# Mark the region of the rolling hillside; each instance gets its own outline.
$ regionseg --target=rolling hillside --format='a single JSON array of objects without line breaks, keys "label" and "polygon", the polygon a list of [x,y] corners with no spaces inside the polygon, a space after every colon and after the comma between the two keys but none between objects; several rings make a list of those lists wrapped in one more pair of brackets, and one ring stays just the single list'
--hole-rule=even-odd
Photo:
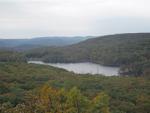
[{"label": "rolling hillside", "polygon": [[95,38],[89,39],[80,43],[62,47],[50,47],[35,49],[32,50],[27,52],[26,55],[29,59],[33,59],[40,60],[47,62],[92,62],[104,65],[115,66],[120,66],[121,68],[120,73],[126,75],[142,75],[146,73],[149,73],[150,63],[150,33],[132,33],[128,34],[120,34],[104,36]]},{"label": "rolling hillside", "polygon": [[[147,73],[147,77],[123,77],[113,76],[109,77],[97,75],[94,76],[89,74],[77,74],[61,69],[50,66],[43,65],[29,64],[25,63],[26,59],[22,53],[8,50],[0,50],[0,113],[32,113],[36,110],[36,113],[45,113],[45,111],[50,111],[50,113],[57,110],[59,112],[68,113],[68,110],[70,111],[69,113],[77,113],[76,110],[82,109],[83,113],[99,113],[144,113],[148,113],[150,109],[150,98],[149,94],[150,89],[149,74]],[[51,51],[59,53],[61,49],[55,47],[50,49],[48,47],[46,51]],[[61,48],[62,49],[74,48],[75,45],[72,46]],[[76,106],[75,102],[77,102],[79,106]],[[41,54],[40,58],[45,55]],[[38,48],[38,53],[41,52]],[[54,105],[51,108],[50,105]],[[72,52],[72,56],[74,55]]]},{"label": "rolling hillside", "polygon": [[75,36],[77,37],[41,37],[29,39],[0,39],[0,48],[6,48],[18,50],[27,50],[32,48],[32,49],[34,48],[46,46],[61,46],[74,44],[87,39],[92,37],[89,36],[85,37]]}]

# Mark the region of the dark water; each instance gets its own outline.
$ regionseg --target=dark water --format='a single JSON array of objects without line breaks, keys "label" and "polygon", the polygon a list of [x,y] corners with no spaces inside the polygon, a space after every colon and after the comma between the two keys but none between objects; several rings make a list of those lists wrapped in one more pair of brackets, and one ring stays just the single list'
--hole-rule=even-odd
[{"label": "dark water", "polygon": [[46,63],[39,61],[28,61],[28,63],[40,64],[47,65],[48,65],[61,68],[65,69],[69,71],[71,71],[78,74],[88,74],[86,73],[95,74],[102,74],[108,76],[116,75],[117,77],[119,69],[118,67],[114,67],[104,66],[98,64],[86,62],[84,63]]}]

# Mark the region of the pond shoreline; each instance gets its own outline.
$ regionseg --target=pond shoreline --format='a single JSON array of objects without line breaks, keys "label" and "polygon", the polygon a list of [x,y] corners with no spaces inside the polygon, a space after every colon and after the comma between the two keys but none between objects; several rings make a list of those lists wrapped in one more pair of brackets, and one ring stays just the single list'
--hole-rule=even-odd
[{"label": "pond shoreline", "polygon": [[119,67],[105,66],[89,62],[72,63],[46,63],[42,61],[28,61],[28,63],[39,64],[43,65],[47,65],[55,67],[64,69],[68,71],[73,72],[77,74],[99,74],[107,76],[118,76],[119,74]]}]

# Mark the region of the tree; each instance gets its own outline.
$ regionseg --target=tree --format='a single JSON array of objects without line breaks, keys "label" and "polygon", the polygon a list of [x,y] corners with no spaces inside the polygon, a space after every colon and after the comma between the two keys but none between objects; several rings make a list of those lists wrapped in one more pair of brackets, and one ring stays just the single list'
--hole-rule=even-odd
[{"label": "tree", "polygon": [[104,93],[100,93],[92,100],[91,105],[91,113],[110,113],[109,110],[109,99],[108,95],[107,95]]},{"label": "tree", "polygon": [[87,113],[88,109],[89,102],[87,98],[81,94],[80,90],[79,90],[75,87],[73,88],[68,92],[67,99],[67,109],[66,113]]}]

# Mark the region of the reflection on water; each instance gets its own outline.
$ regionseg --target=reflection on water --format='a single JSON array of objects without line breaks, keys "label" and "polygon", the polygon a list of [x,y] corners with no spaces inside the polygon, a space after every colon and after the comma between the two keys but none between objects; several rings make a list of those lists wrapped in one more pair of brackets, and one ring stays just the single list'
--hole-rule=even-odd
[{"label": "reflection on water", "polygon": [[39,61],[28,61],[28,63],[40,64],[47,65],[48,65],[61,68],[65,69],[69,71],[71,71],[75,73],[82,74],[88,74],[86,73],[95,74],[103,74],[107,76],[118,75],[119,68],[118,67],[114,67],[104,66],[98,64],[86,62],[84,63],[46,63]]}]

